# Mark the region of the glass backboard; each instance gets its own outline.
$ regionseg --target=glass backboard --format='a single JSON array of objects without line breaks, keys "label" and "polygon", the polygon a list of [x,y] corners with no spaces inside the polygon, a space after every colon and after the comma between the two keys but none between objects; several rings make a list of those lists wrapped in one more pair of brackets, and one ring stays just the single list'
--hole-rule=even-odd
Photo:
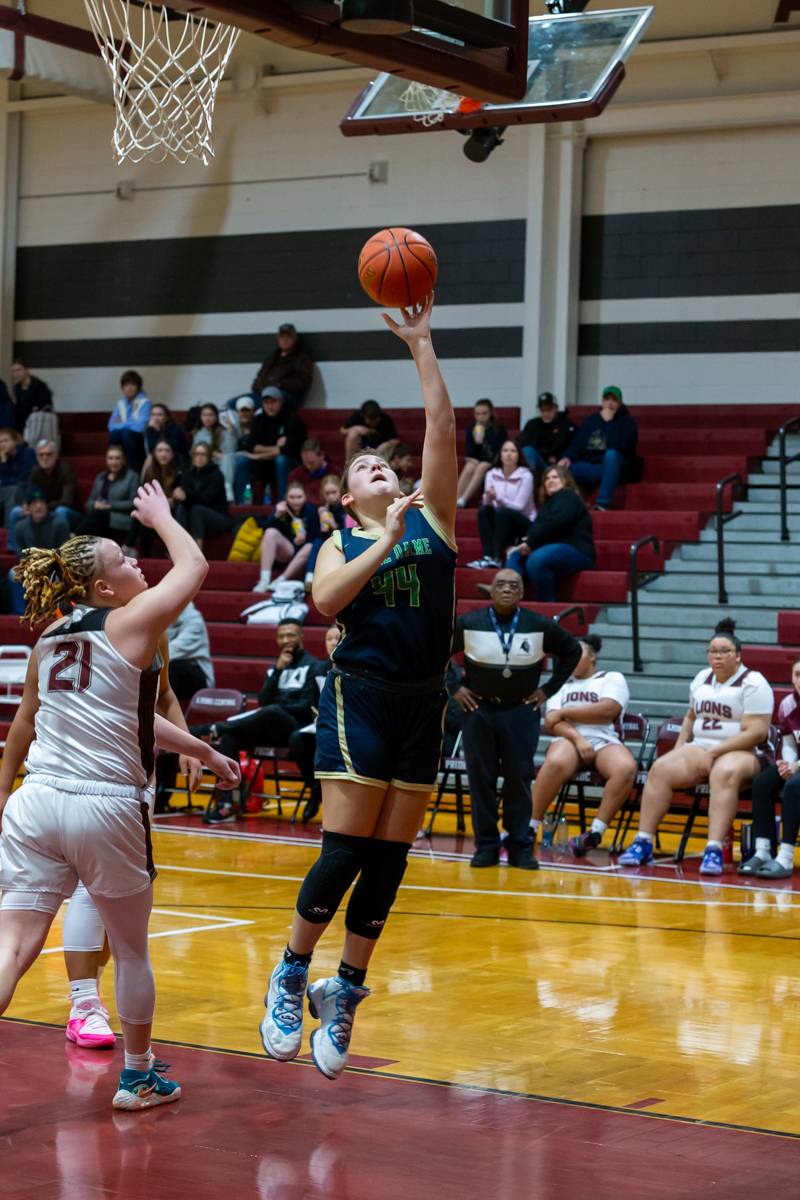
[{"label": "glass backboard", "polygon": [[[385,72],[362,91],[339,126],[346,136],[401,133],[435,129],[472,129],[487,126],[586,119],[602,112],[624,78],[624,62],[642,36],[652,16],[653,5],[624,9],[530,18],[528,28],[527,88],[523,100],[474,105],[457,95],[425,98],[430,89],[409,89],[407,81]],[[430,100],[446,105],[441,120],[431,120]]]}]

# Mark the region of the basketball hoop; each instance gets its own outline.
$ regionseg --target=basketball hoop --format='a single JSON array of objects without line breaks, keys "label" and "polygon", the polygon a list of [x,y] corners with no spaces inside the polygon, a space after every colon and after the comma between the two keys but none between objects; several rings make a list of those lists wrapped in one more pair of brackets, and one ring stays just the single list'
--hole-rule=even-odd
[{"label": "basketball hoop", "polygon": [[143,0],[83,0],[103,58],[111,74],[117,117],[112,141],[116,162],[164,161],[169,154],[183,164],[192,156],[207,164],[213,154],[212,126],[217,89],[240,33],[238,28],[214,23],[200,16],[175,14],[164,5]]},{"label": "basketball hoop", "polygon": [[461,96],[452,92],[414,81],[410,83],[400,96],[399,100],[413,120],[429,128],[441,122],[448,113],[458,112],[465,115],[473,113],[484,107],[484,102]]}]

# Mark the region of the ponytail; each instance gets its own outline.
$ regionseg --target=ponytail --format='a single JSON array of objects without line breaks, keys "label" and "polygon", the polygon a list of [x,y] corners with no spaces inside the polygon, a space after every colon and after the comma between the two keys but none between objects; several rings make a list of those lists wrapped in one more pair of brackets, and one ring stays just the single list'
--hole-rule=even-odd
[{"label": "ponytail", "polygon": [[96,570],[97,549],[101,539],[91,536],[78,536],[71,538],[58,549],[33,548],[23,552],[21,561],[14,569],[14,577],[22,586],[25,598],[25,611],[23,619],[33,627],[57,615],[59,610],[67,611],[77,602],[85,601]]}]

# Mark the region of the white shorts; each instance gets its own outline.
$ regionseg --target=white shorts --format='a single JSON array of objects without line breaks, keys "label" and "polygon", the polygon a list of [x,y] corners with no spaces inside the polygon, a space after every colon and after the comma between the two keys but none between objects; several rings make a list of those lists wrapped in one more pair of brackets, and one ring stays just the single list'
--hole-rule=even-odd
[{"label": "white shorts", "polygon": [[156,875],[152,857],[149,814],[145,792],[91,782],[62,781],[39,775],[27,777],[5,805],[0,832],[0,907],[28,907],[29,903],[15,903],[13,893],[46,893],[62,897],[71,896],[80,879],[90,893],[117,899],[148,889]]},{"label": "white shorts", "polygon": [[[599,752],[609,746],[618,745],[622,744],[619,737],[595,736],[588,736],[584,735],[585,740],[588,741],[595,753]],[[565,741],[569,739],[559,737],[553,740],[556,741],[563,740]]]}]

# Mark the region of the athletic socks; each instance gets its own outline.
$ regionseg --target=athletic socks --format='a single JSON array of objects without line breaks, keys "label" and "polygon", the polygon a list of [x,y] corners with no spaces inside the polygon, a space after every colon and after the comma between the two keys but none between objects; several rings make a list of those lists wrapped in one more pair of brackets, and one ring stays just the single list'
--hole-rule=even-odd
[{"label": "athletic socks", "polygon": [[781,842],[776,856],[777,860],[785,869],[789,870],[793,869],[794,863],[794,846],[787,843]]},{"label": "athletic socks", "polygon": [[607,823],[604,822],[598,818],[594,818],[592,822],[590,832],[597,833],[601,835],[604,834],[608,827]]},{"label": "athletic socks", "polygon": [[366,968],[358,968],[351,965],[342,960],[338,969],[338,976],[355,986],[364,986],[367,971]]},{"label": "athletic socks", "polygon": [[141,1054],[133,1054],[125,1050],[125,1069],[135,1071],[139,1074],[145,1075],[151,1070],[154,1059],[152,1054],[152,1050],[149,1046],[146,1051]]},{"label": "athletic socks", "polygon": [[722,849],[722,842],[717,840],[708,840],[706,845],[706,849],[713,848]]},{"label": "athletic socks", "polygon": [[533,830],[535,835],[537,834],[542,823],[541,820],[535,819],[537,818],[532,818],[530,822],[530,826]]},{"label": "athletic socks", "polygon": [[765,862],[770,861],[772,856],[771,849],[771,842],[769,838],[761,838],[757,837],[755,840],[755,849],[754,856],[760,858]]},{"label": "athletic socks", "polygon": [[312,958],[312,954],[300,954],[296,953],[287,945],[284,951],[283,959],[284,963],[291,964],[298,963],[307,968],[310,964]]},{"label": "athletic socks", "polygon": [[644,840],[649,842],[653,842],[654,838],[653,834],[645,832],[640,829],[635,836],[639,839]]},{"label": "athletic socks", "polygon": [[71,1006],[73,1010],[86,1001],[95,1001],[99,1006],[98,982],[96,978],[91,978],[71,981],[70,986],[70,996]]}]

